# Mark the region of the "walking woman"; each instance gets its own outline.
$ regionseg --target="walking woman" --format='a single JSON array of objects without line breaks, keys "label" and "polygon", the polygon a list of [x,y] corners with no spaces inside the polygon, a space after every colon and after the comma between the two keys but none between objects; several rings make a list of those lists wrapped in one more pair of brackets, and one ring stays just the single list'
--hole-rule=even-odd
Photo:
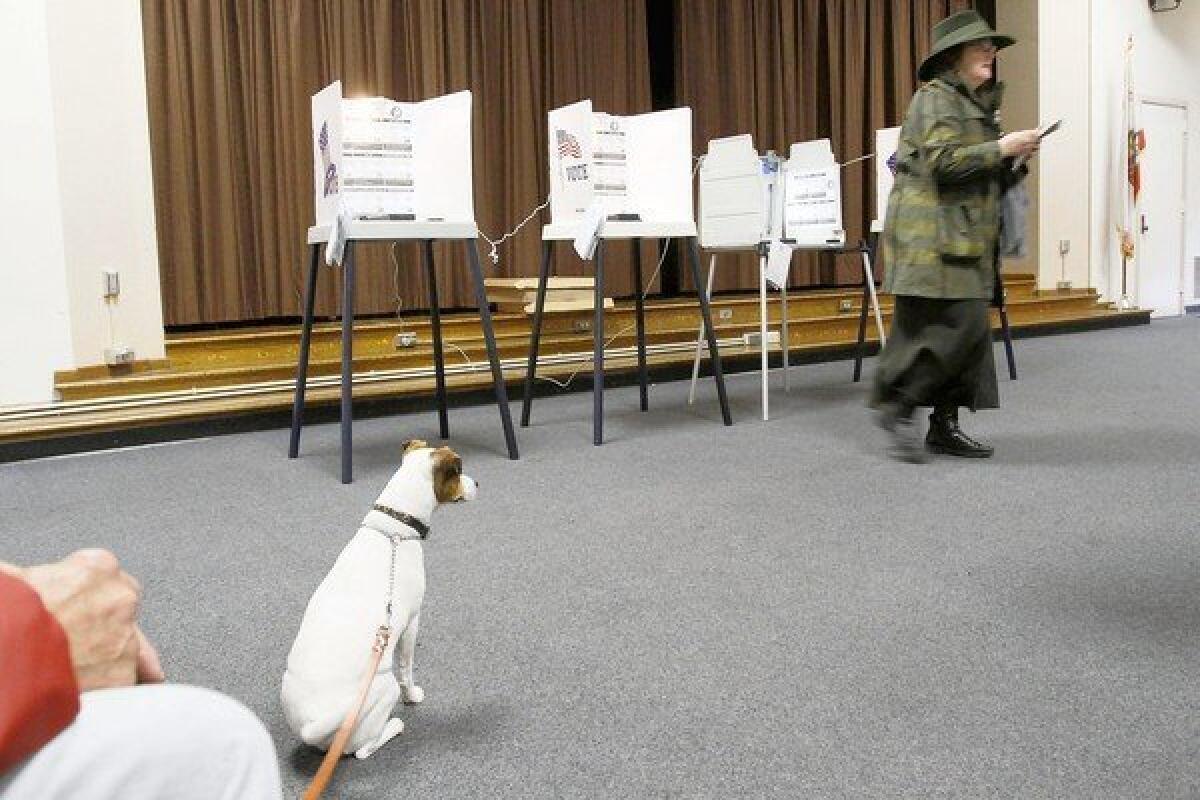
[{"label": "walking woman", "polygon": [[[896,178],[889,200],[882,242],[882,258],[886,271],[884,290],[896,295],[891,332],[879,360],[871,403],[878,411],[878,423],[890,434],[892,455],[907,462],[923,462],[926,451],[969,457],[989,457],[994,449],[967,436],[959,427],[959,409],[996,408],[998,397],[988,306],[996,286],[1000,194],[1026,174],[1024,165],[1014,172],[1014,158],[1035,154],[1039,139],[1035,129],[1001,135],[996,115],[1004,87],[993,79],[996,51],[1016,41],[994,31],[976,11],[962,11],[938,22],[933,29],[934,46],[917,71],[922,82],[906,113],[896,156]],[[917,407],[931,407],[930,426],[923,447],[913,416]]]}]

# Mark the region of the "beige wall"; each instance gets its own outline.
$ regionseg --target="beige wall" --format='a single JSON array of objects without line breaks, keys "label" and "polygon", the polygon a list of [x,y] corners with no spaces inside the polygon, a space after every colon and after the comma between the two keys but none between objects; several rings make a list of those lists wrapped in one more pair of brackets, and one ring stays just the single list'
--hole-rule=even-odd
[{"label": "beige wall", "polygon": [[[1042,0],[1038,6],[1038,52],[1039,108],[1043,124],[1061,118],[1064,127],[1044,143],[1040,156],[1038,274],[1040,288],[1053,288],[1063,276],[1076,287],[1092,286],[1091,268],[1092,248],[1090,205],[1092,141],[1089,93],[1090,81],[1090,30],[1091,0]],[[1068,241],[1070,250],[1065,259],[1060,257],[1059,242]]]},{"label": "beige wall", "polygon": [[[1002,51],[999,56],[998,74],[1007,86],[1001,114],[1003,129],[1008,131],[1032,128],[1039,126],[1038,101],[1038,0],[1001,0],[997,4],[997,29],[1017,39],[1017,44]],[[1007,271],[1038,273],[1038,219],[1039,199],[1038,195],[1040,163],[1034,158],[1027,184],[1032,204],[1027,222],[1029,253],[1028,258],[1006,260],[1003,265]]]},{"label": "beige wall", "polygon": [[[106,0],[94,4],[71,0],[47,0],[46,5],[62,213],[75,365],[103,364],[105,347],[116,345],[132,346],[138,359],[163,358],[164,351],[140,5],[136,0]],[[102,271],[116,269],[121,275],[121,295],[111,306],[102,298]]]},{"label": "beige wall", "polygon": [[[1188,203],[1184,247],[1185,271],[1184,300],[1189,305],[1197,303],[1192,260],[1200,254],[1200,211],[1195,211],[1200,193],[1200,55],[1196,44],[1200,39],[1200,1],[1186,0],[1177,11],[1152,13],[1147,3],[1128,0],[1091,0],[1092,79],[1091,83],[1093,139],[1092,182],[1093,191],[1092,224],[1095,286],[1112,301],[1119,298],[1121,286],[1121,262],[1116,225],[1121,219],[1122,197],[1125,185],[1122,107],[1124,96],[1124,43],[1131,34],[1134,40],[1134,89],[1139,97],[1183,102],[1188,105],[1188,148],[1185,180]],[[1130,293],[1136,292],[1136,264],[1130,271]],[[1156,188],[1145,184],[1142,192],[1152,192]]]},{"label": "beige wall", "polygon": [[[0,123],[0,152],[4,153],[5,179],[0,187],[0,231],[8,249],[3,268],[9,280],[0,296],[0,375],[0,407],[53,401],[53,371],[102,363],[104,349],[114,344],[132,347],[138,359],[163,358],[164,346],[151,175],[140,5],[138,0],[106,0],[96,3],[61,0],[3,0],[0,4],[0,72],[9,76]],[[103,301],[101,271],[114,268],[121,274],[122,294],[110,309]]]},{"label": "beige wall", "polygon": [[[1105,300],[1117,301],[1121,291],[1121,263],[1117,227],[1125,184],[1122,116],[1124,85],[1123,45],[1129,35],[1134,36],[1134,77],[1137,96],[1179,101],[1188,105],[1189,145],[1185,180],[1190,201],[1200,198],[1200,118],[1200,62],[1194,43],[1200,40],[1200,2],[1189,0],[1174,12],[1152,13],[1144,0],[997,0],[998,27],[1015,30],[1036,6],[1038,106],[1042,123],[1062,117],[1065,128],[1046,141],[1038,160],[1039,286],[1054,287],[1060,276],[1059,240],[1069,239],[1072,251],[1066,258],[1066,276],[1075,286],[1094,286]],[[1192,264],[1200,249],[1200,212],[1188,212],[1185,236],[1185,302],[1196,304]],[[1004,78],[1013,86],[1030,65],[1012,54],[1002,64]],[[1010,93],[1005,112],[1026,115],[1033,107],[1028,99]],[[1136,264],[1130,270],[1131,291],[1136,285]]]},{"label": "beige wall", "polygon": [[45,12],[38,3],[0,1],[0,72],[6,75],[4,100],[0,110],[0,152],[3,156],[4,177],[0,182],[0,237],[6,246],[0,269],[5,279],[0,302],[0,406],[43,402],[52,395],[52,371],[73,365],[58,180],[58,164],[53,138],[53,116]]}]

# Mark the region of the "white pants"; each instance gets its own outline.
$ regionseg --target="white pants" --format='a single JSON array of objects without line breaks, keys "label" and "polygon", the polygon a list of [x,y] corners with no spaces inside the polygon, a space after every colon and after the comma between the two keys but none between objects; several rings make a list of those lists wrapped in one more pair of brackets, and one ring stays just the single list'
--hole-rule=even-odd
[{"label": "white pants", "polygon": [[145,800],[154,799],[191,800],[281,800],[280,777],[273,743],[261,722],[239,702],[214,691],[188,686],[165,684],[86,692],[81,695],[81,711],[72,724],[34,755],[0,778],[0,800]]}]

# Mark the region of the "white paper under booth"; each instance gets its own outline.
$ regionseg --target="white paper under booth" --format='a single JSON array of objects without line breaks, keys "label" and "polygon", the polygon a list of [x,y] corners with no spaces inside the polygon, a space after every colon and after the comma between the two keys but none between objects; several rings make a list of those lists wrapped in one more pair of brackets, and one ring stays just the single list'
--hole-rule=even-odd
[{"label": "white paper under booth", "polygon": [[[303,413],[320,247],[324,245],[326,263],[342,265],[341,476],[343,484],[352,481],[352,384],[359,379],[353,375],[354,250],[357,243],[417,243],[421,252],[428,288],[440,437],[449,436],[444,359],[433,242],[461,241],[465,246],[489,360],[489,365],[509,457],[516,460],[518,453],[476,245],[478,234],[474,213],[472,167],[472,94],[464,91],[416,102],[401,102],[381,97],[345,98],[338,80],[311,97],[315,224],[307,230],[307,242],[311,250],[294,403],[289,458],[297,458]],[[424,367],[420,374],[373,375],[369,379],[426,377]],[[472,363],[455,371],[475,371]]]},{"label": "white paper under booth", "polygon": [[[528,425],[536,370],[540,332],[554,243],[573,240],[578,256],[595,264],[593,314],[593,442],[598,445],[603,442],[602,421],[603,363],[605,350],[603,303],[605,241],[623,239],[631,241],[634,277],[638,367],[641,411],[648,410],[648,401],[644,307],[646,290],[642,273],[640,239],[683,239],[694,280],[700,285],[692,181],[692,113],[689,107],[625,116],[597,112],[589,99],[549,111],[547,116],[551,222],[543,227],[543,253],[526,376],[522,425]],[[702,290],[698,293],[703,328],[708,338],[723,420],[726,425],[732,424],[707,296]]]}]

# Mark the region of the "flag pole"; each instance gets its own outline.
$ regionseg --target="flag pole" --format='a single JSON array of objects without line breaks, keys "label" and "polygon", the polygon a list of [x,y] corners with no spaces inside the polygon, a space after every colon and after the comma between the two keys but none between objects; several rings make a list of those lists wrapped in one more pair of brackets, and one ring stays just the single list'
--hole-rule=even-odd
[{"label": "flag pole", "polygon": [[1133,38],[1131,34],[1127,39],[1125,50],[1124,79],[1125,97],[1124,129],[1123,133],[1125,161],[1124,178],[1121,182],[1123,189],[1123,210],[1124,226],[1122,231],[1120,245],[1122,257],[1121,276],[1121,298],[1119,304],[1120,310],[1128,310],[1134,307],[1128,292],[1127,274],[1129,261],[1134,255],[1135,242],[1133,220],[1136,213],[1136,200],[1132,183],[1132,173],[1135,155],[1133,149],[1135,145],[1132,139],[1134,132],[1134,107],[1132,63]]}]

